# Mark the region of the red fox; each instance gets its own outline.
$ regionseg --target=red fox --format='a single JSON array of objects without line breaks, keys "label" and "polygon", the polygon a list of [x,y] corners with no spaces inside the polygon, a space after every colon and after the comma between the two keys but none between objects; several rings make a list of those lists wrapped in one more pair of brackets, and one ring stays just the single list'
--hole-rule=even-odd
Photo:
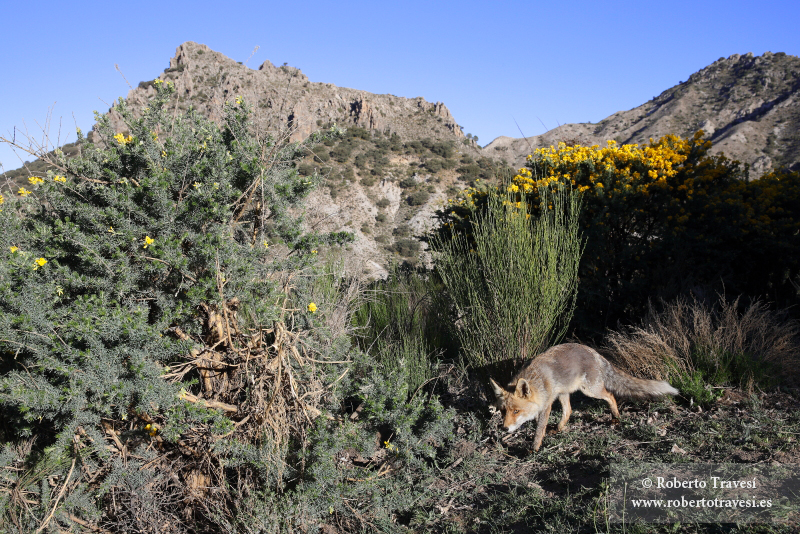
[{"label": "red fox", "polygon": [[595,350],[581,344],[569,343],[555,346],[538,356],[517,374],[506,390],[490,379],[500,409],[504,417],[503,429],[512,432],[528,421],[538,417],[533,450],[538,451],[542,443],[553,402],[558,398],[562,407],[563,414],[556,430],[563,430],[571,414],[569,394],[578,390],[591,397],[605,400],[609,405],[613,416],[619,421],[620,416],[614,395],[636,398],[645,398],[668,394],[675,395],[679,392],[666,382],[635,378],[615,368]]}]

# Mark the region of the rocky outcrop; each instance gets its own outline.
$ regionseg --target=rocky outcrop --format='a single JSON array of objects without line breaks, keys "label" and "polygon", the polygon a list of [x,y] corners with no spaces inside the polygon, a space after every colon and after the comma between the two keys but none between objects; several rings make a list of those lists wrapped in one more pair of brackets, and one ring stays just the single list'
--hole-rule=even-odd
[{"label": "rocky outcrop", "polygon": [[[430,103],[421,98],[410,99],[391,95],[377,95],[354,89],[341,88],[329,83],[312,82],[299,69],[286,65],[277,67],[267,60],[256,71],[200,44],[187,41],[178,47],[169,67],[158,78],[175,84],[179,101],[185,108],[190,104],[212,120],[220,121],[223,103],[240,96],[255,107],[255,123],[269,131],[289,130],[293,140],[303,139],[324,124],[333,123],[357,126],[372,130],[397,133],[405,139],[419,139],[424,137],[459,140],[464,138],[461,129],[445,105],[440,102]],[[131,107],[143,106],[155,92],[152,81],[142,83],[128,94],[127,99]],[[120,120],[111,109],[112,120]]]}]

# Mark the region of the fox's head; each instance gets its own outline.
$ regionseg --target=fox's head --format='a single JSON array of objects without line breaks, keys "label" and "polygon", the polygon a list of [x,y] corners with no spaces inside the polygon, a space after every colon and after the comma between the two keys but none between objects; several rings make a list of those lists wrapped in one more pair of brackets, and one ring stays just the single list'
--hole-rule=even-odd
[{"label": "fox's head", "polygon": [[512,432],[519,428],[523,423],[536,418],[541,409],[538,396],[525,379],[519,379],[513,387],[513,391],[508,391],[497,384],[494,380],[490,379],[491,384],[497,399],[497,405],[504,417],[503,429]]}]

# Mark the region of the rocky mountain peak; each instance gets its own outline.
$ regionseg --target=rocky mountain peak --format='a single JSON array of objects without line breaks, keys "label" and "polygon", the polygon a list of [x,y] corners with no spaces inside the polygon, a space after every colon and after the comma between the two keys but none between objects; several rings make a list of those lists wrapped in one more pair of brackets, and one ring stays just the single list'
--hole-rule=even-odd
[{"label": "rocky mountain peak", "polygon": [[[221,120],[220,108],[225,101],[241,95],[256,108],[256,123],[270,130],[291,129],[293,141],[303,139],[323,124],[332,123],[357,126],[386,133],[396,133],[406,138],[464,139],[463,132],[445,105],[440,102],[431,103],[420,97],[410,99],[391,95],[378,95],[359,90],[339,87],[329,83],[312,82],[300,69],[285,64],[277,67],[268,60],[263,62],[257,70],[251,69],[200,43],[186,42],[178,47],[169,67],[158,78],[175,83],[183,107],[191,105],[214,120]],[[153,81],[140,83],[126,98],[133,108],[144,103],[154,94]],[[111,109],[112,120],[117,118]]]}]

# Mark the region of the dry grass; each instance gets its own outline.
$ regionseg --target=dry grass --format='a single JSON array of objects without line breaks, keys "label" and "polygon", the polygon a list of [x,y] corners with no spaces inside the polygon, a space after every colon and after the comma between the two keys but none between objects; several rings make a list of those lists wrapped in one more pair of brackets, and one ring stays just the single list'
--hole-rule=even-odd
[{"label": "dry grass", "polygon": [[[798,324],[771,310],[765,303],[758,301],[742,306],[739,299],[728,301],[722,297],[713,307],[695,300],[681,299],[668,304],[659,312],[652,307],[640,326],[630,328],[625,331],[612,333],[606,337],[606,349],[620,366],[637,375],[658,379],[667,379],[676,371],[690,375],[699,371],[702,365],[723,366],[732,355],[745,357],[755,366],[768,367],[781,371],[784,383],[796,381],[798,364],[800,360],[799,328]],[[742,376],[740,386],[752,391],[754,377]]]}]

